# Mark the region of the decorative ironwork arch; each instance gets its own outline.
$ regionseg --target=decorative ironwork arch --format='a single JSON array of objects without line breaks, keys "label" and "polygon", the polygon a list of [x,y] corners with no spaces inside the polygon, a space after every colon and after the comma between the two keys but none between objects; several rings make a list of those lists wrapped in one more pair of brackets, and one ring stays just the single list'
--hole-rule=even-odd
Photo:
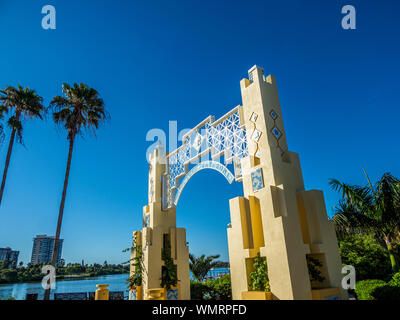
[{"label": "decorative ironwork arch", "polygon": [[[180,178],[185,185],[190,178],[186,179],[189,174],[188,170],[190,165],[205,164],[218,161],[222,161],[223,156],[225,165],[234,164],[234,180],[241,181],[242,176],[241,171],[240,160],[248,156],[248,149],[246,131],[244,124],[242,107],[238,106],[217,120],[211,115],[184,135],[182,140],[183,142],[180,147],[172,151],[166,156],[167,164],[166,171],[162,178],[162,204],[163,210],[176,206],[184,186],[181,187]],[[226,170],[233,176],[231,172],[223,165],[219,162],[221,170]],[[199,170],[202,167],[194,167]]]},{"label": "decorative ironwork arch", "polygon": [[186,185],[193,176],[195,174],[200,171],[207,169],[212,169],[217,171],[223,175],[227,180],[230,184],[232,184],[234,180],[234,176],[227,167],[220,163],[215,161],[204,161],[196,166],[187,173],[181,183],[177,191],[175,197],[174,204],[176,207],[178,203],[182,192]]}]

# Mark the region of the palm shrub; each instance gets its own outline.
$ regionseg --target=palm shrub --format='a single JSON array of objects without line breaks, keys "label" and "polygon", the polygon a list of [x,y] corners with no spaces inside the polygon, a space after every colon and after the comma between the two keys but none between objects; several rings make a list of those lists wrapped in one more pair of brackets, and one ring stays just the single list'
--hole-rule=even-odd
[{"label": "palm shrub", "polygon": [[203,255],[199,257],[197,257],[193,254],[189,254],[189,267],[191,271],[194,278],[199,281],[204,281],[207,276],[207,275],[212,269],[217,267],[221,265],[221,261],[214,261],[214,260],[219,258],[220,256],[221,255],[207,256]]},{"label": "palm shrub", "polygon": [[395,256],[393,248],[393,242],[399,234],[400,216],[400,181],[394,177],[389,173],[385,173],[379,181],[373,187],[371,183],[364,187],[345,184],[333,179],[329,182],[332,188],[342,193],[342,198],[335,210],[335,214],[333,218],[338,233],[353,234],[361,233],[366,234],[372,234],[381,245],[387,250],[393,272],[399,271],[399,265]]},{"label": "palm shrub", "polygon": [[[43,105],[43,98],[40,96],[33,90],[29,88],[24,88],[19,84],[17,88],[10,86],[0,91],[0,118],[3,119],[5,114],[9,115],[7,122],[8,125],[11,130],[11,134],[8,147],[0,190],[0,205],[2,201],[5,185],[15,139],[21,144],[24,145],[22,136],[23,128],[22,121],[26,119],[32,119],[36,118],[43,119],[46,110]],[[0,126],[0,140],[4,140],[3,126]]]}]

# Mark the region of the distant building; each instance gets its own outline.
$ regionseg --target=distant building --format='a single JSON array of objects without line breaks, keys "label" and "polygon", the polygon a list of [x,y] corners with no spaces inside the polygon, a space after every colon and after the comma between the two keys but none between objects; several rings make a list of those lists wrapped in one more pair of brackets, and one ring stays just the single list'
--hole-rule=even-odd
[{"label": "distant building", "polygon": [[[31,264],[45,263],[51,263],[53,251],[54,250],[55,238],[54,236],[41,235],[37,235],[33,240],[33,247],[32,251]],[[63,239],[59,239],[58,246],[57,261],[57,265],[59,265],[61,261],[61,256],[63,243]]]},{"label": "distant building", "polygon": [[0,261],[8,261],[9,263],[8,268],[13,269],[14,269],[17,267],[18,261],[19,251],[13,251],[11,248],[7,247],[5,248],[0,248]]}]

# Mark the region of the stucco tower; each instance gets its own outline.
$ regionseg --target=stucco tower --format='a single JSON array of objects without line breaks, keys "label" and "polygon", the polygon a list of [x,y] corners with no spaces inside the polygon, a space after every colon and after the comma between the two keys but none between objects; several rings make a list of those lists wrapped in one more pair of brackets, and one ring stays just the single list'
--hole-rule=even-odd
[{"label": "stucco tower", "polygon": [[162,259],[162,249],[169,243],[171,247],[171,256],[177,268],[177,272],[179,293],[179,298],[183,300],[190,300],[189,259],[189,250],[186,241],[186,232],[184,228],[176,228],[176,207],[162,210],[162,178],[166,170],[165,157],[165,151],[163,147],[159,145],[150,156],[149,175],[149,203],[143,209],[143,228],[140,236],[143,250],[145,270],[143,274],[143,290],[145,294],[148,289],[161,288],[161,279],[164,263]]},{"label": "stucco tower", "polygon": [[[273,75],[265,76],[263,69],[256,66],[249,70],[249,79],[241,80],[241,90],[243,102],[243,118],[246,126],[249,156],[241,160],[242,168],[244,197],[230,199],[231,226],[228,230],[228,238],[233,294],[233,299],[241,299],[241,293],[248,290],[250,272],[253,270],[253,259],[258,253],[267,259],[268,273],[273,299],[313,299],[306,257],[311,256],[319,259],[323,265],[321,272],[325,279],[323,283],[313,284],[314,288],[341,287],[341,265],[336,236],[333,225],[328,219],[322,192],[317,190],[305,191],[299,159],[299,155],[288,150],[286,137],[276,81]],[[345,298],[346,294],[342,289],[341,297]]]}]

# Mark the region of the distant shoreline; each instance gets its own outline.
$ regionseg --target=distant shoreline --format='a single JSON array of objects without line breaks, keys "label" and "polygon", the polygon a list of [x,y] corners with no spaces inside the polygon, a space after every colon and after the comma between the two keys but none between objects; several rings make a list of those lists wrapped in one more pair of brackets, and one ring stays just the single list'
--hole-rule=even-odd
[{"label": "distant shoreline", "polygon": [[[111,275],[121,275],[125,274],[129,275],[129,272],[126,272],[122,273],[111,273],[95,275],[96,274],[90,275],[92,274],[78,274],[64,275],[60,275],[56,276],[56,280],[67,280],[65,281],[72,280],[81,280],[89,278],[93,278]],[[0,287],[5,286],[17,284],[32,283],[39,283],[43,280],[42,279],[38,279],[38,280],[27,281],[7,282],[0,282]]]}]

